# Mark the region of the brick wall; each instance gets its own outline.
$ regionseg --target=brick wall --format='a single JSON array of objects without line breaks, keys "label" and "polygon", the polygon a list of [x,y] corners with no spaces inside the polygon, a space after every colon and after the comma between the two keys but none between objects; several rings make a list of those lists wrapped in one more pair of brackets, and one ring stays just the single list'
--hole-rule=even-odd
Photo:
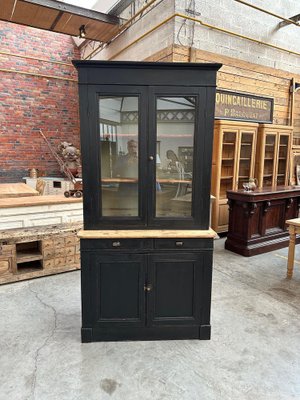
[{"label": "brick wall", "polygon": [[33,167],[45,172],[47,176],[62,176],[59,167],[45,142],[39,133],[40,128],[55,148],[62,141],[68,141],[79,147],[79,115],[77,79],[77,73],[71,62],[72,59],[79,59],[80,55],[71,37],[46,31],[0,21],[0,182],[15,182],[22,181],[22,177],[28,176],[28,170]]}]

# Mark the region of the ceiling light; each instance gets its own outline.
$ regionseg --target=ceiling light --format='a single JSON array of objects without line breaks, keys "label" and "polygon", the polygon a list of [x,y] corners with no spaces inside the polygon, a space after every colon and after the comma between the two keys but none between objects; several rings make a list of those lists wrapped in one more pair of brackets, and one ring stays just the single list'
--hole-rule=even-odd
[{"label": "ceiling light", "polygon": [[85,38],[86,36],[85,25],[81,25],[79,29],[79,38]]}]

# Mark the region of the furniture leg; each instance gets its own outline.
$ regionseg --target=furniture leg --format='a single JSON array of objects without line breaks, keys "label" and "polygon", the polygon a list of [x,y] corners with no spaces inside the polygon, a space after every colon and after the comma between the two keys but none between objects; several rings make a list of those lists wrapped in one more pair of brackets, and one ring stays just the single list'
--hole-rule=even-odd
[{"label": "furniture leg", "polygon": [[288,257],[287,270],[287,278],[292,278],[293,272],[294,262],[295,250],[296,234],[296,230],[294,226],[290,226],[289,229],[290,238],[289,243]]}]

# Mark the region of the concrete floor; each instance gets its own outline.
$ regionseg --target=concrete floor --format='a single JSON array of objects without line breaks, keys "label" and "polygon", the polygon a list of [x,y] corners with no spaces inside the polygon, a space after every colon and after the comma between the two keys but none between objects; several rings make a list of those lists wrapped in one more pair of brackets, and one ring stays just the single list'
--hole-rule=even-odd
[{"label": "concrete floor", "polygon": [[[295,265],[294,277],[290,281],[285,279],[287,248],[251,258],[246,258],[224,250],[224,239],[215,240],[212,312],[212,341],[115,342],[80,344],[80,272],[74,272],[7,285],[0,287],[0,399],[11,400],[95,400],[244,400],[281,400],[300,399],[300,272],[299,263]],[[296,249],[296,256],[300,261],[300,249]]]}]

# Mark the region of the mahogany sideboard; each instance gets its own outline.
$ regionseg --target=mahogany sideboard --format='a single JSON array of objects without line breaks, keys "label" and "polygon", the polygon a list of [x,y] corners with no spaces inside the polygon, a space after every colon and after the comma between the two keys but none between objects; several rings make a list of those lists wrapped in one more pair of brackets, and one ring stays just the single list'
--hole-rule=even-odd
[{"label": "mahogany sideboard", "polygon": [[244,256],[252,256],[288,246],[289,242],[289,235],[285,221],[293,218],[297,218],[299,214],[300,200],[300,186],[278,186],[275,188],[264,188],[253,191],[246,191],[242,190],[234,191],[227,191],[229,210],[229,226],[227,238],[225,242],[225,248]]}]

